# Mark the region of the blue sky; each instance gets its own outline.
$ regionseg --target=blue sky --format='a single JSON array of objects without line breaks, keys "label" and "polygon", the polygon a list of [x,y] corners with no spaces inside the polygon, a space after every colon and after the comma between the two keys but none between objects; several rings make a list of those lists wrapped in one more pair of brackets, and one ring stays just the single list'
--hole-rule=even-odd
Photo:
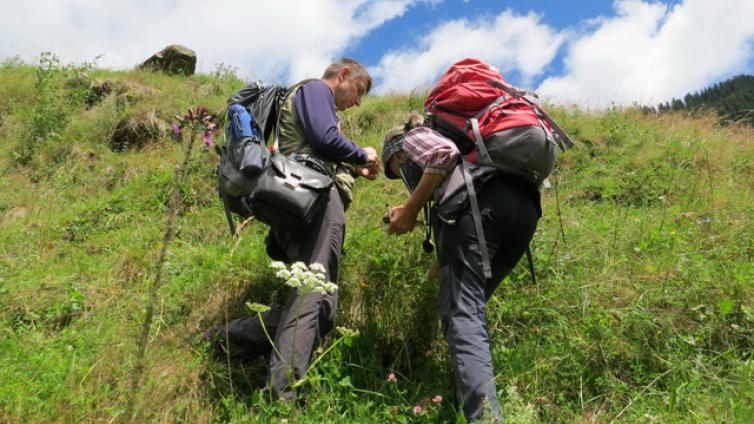
[{"label": "blue sky", "polygon": [[220,64],[234,68],[243,79],[261,79],[268,82],[289,83],[307,77],[318,76],[330,61],[344,55],[358,59],[368,67],[375,80],[375,93],[402,92],[430,86],[448,65],[465,57],[479,57],[498,67],[510,82],[534,90],[552,102],[597,107],[612,105],[654,104],[695,91],[737,74],[754,72],[754,0],[573,0],[217,0],[210,2],[199,0],[0,0],[0,60],[17,56],[33,64],[43,50],[53,52],[66,62],[97,61],[98,66],[119,69],[131,68],[166,45],[179,42],[197,51],[200,72],[212,72]]},{"label": "blue sky", "polygon": [[[512,0],[506,1],[484,0],[454,0],[440,2],[436,4],[424,4],[410,9],[403,15],[387,22],[347,49],[345,54],[359,57],[365,64],[375,66],[386,50],[403,48],[422,35],[431,32],[439,22],[449,21],[460,18],[476,18],[482,16],[494,16],[507,8],[522,14],[532,11],[541,15],[543,21],[557,28],[566,29],[598,16],[611,16],[615,14],[611,0],[587,0],[575,1],[553,0]],[[550,72],[555,73],[562,71],[562,53],[552,65]],[[512,82],[516,80],[515,76],[507,76]]]},{"label": "blue sky", "polygon": [[[409,9],[405,14],[386,23],[346,50],[345,54],[359,57],[368,66],[376,65],[385,51],[404,47],[423,34],[429,33],[440,22],[463,18],[472,19],[482,16],[495,16],[503,10],[509,9],[521,14],[532,12],[541,15],[541,20],[551,26],[564,30],[580,26],[597,17],[614,17],[616,12],[612,0],[579,0],[575,1],[555,0],[510,0],[506,1],[484,0],[453,0],[440,2],[436,4],[425,4]],[[562,72],[564,51],[560,50],[548,67],[546,75],[556,75]],[[520,76],[515,72],[505,75],[512,83],[521,84]],[[681,2],[680,0],[661,2],[671,7]],[[541,82],[543,76],[534,80],[535,84]]]}]

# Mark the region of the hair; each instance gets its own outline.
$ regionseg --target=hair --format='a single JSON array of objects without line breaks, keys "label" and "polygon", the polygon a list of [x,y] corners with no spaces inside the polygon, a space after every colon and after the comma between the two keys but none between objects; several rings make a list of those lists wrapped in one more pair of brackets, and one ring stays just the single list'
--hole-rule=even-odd
[{"label": "hair", "polygon": [[403,137],[405,133],[417,127],[423,126],[424,122],[424,118],[421,113],[413,109],[408,116],[408,120],[404,124],[391,128],[386,134],[383,141],[383,147],[391,141],[396,138]]},{"label": "hair", "polygon": [[408,121],[404,124],[404,131],[408,131],[412,129],[424,125],[424,118],[417,110],[412,110],[409,115]]},{"label": "hair", "polygon": [[372,79],[363,65],[354,59],[344,57],[330,64],[325,71],[322,78],[327,79],[335,77],[342,68],[347,67],[351,70],[346,80],[360,79],[366,83],[365,94],[370,91],[372,84]]}]

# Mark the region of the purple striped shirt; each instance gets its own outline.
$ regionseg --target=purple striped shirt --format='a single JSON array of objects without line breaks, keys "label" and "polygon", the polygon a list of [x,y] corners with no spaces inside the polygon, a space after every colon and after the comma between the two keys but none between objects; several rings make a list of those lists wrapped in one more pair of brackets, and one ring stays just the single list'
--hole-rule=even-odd
[{"label": "purple striped shirt", "polygon": [[438,173],[446,176],[456,165],[460,157],[460,152],[454,142],[428,127],[417,127],[407,132],[404,137],[403,148],[409,158],[423,169],[425,173]]}]

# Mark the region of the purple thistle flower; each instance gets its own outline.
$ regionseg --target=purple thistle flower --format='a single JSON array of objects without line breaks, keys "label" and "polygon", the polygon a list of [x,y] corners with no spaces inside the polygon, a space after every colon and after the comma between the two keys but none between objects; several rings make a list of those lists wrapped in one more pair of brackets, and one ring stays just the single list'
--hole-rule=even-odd
[{"label": "purple thistle flower", "polygon": [[205,146],[210,146],[214,144],[214,140],[213,135],[211,131],[208,130],[204,132],[204,136],[203,138]]},{"label": "purple thistle flower", "polygon": [[180,141],[182,137],[181,127],[180,126],[177,122],[173,122],[171,125],[172,137],[175,141]]}]

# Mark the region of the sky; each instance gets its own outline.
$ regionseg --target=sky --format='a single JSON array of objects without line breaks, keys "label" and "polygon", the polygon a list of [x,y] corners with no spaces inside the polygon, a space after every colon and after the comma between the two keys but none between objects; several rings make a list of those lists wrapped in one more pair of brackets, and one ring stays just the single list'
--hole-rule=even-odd
[{"label": "sky", "polygon": [[304,78],[319,77],[329,62],[346,55],[362,62],[374,78],[373,94],[402,93],[430,87],[450,64],[466,57],[477,57],[497,67],[511,84],[533,90],[550,102],[591,108],[637,104],[652,105],[678,98],[739,74],[754,74],[754,0],[282,0],[0,0],[0,62],[14,58],[36,64],[41,52],[51,51],[65,63],[94,62],[100,68],[129,69],[171,43],[183,44],[197,52],[199,72],[210,73],[222,67],[232,69],[245,81],[260,79],[268,83],[288,84]]}]

